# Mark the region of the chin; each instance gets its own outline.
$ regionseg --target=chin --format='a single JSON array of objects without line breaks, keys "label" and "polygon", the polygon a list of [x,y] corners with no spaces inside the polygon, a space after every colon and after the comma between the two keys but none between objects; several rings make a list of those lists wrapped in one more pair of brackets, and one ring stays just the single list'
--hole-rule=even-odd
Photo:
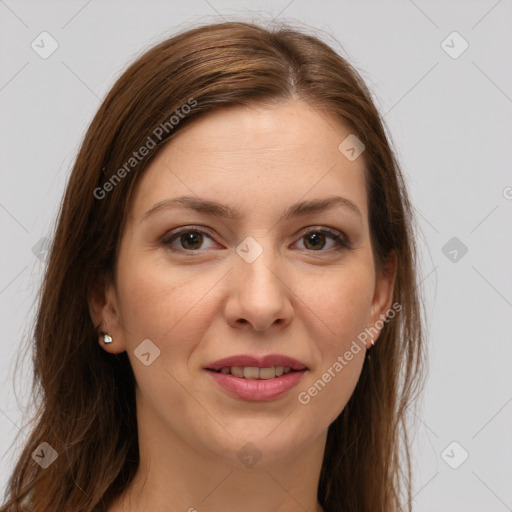
[{"label": "chin", "polygon": [[[287,419],[279,418],[268,418],[262,421],[256,422],[253,418],[229,422],[229,427],[223,423],[228,433],[222,430],[222,434],[211,438],[207,441],[208,449],[213,451],[230,464],[234,463],[238,466],[251,468],[255,463],[261,468],[286,458],[296,456],[298,451],[303,451],[306,446],[314,441],[317,436],[304,430],[304,424],[291,420],[291,415]],[[206,439],[202,439],[203,444]]]}]

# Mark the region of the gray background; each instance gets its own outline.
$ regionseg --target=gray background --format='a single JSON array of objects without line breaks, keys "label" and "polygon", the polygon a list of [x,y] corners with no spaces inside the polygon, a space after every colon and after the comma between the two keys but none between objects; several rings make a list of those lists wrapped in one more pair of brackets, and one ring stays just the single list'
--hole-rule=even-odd
[{"label": "gray background", "polygon": [[[512,147],[512,1],[326,1],[290,0],[259,2],[210,0],[178,1],[0,1],[0,62],[1,153],[0,214],[2,245],[0,268],[0,311],[2,327],[0,367],[3,393],[0,399],[0,487],[3,492],[19,444],[10,448],[29,408],[27,393],[31,368],[30,353],[22,363],[15,395],[13,387],[14,366],[22,339],[34,318],[33,304],[43,271],[44,249],[40,241],[50,231],[78,145],[99,104],[125,65],[151,44],[191,25],[230,19],[258,21],[273,18],[309,25],[333,35],[324,37],[359,70],[374,93],[378,107],[384,115],[409,184],[420,225],[421,270],[429,319],[430,370],[413,446],[415,511],[512,511],[512,341],[510,320],[512,309],[512,244],[510,234],[512,203],[512,175],[510,171]],[[41,58],[30,46],[46,30],[60,45],[48,59]],[[470,46],[454,59],[465,43],[451,32],[457,31]]]}]

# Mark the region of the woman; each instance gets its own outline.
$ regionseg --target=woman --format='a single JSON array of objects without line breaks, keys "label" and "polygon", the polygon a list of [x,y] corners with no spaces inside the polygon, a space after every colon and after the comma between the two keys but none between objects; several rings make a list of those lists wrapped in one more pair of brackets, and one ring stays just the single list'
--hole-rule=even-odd
[{"label": "woman", "polygon": [[360,76],[346,61],[320,40],[285,26],[271,30],[249,23],[227,22],[190,29],[151,48],[124,72],[103,102],[86,135],[66,189],[43,286],[35,331],[35,386],[42,385],[40,412],[11,478],[3,510],[58,511],[219,510],[314,511],[380,511],[411,510],[411,482],[406,413],[422,383],[424,360],[421,308],[416,281],[416,253],[408,194],[378,113]]}]

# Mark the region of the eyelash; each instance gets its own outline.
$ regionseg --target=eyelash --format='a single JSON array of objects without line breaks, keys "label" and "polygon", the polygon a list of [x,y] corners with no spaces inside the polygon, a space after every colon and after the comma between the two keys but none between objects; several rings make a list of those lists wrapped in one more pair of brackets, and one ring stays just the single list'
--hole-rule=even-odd
[{"label": "eyelash", "polygon": [[[349,239],[344,238],[342,234],[332,230],[323,228],[313,228],[302,235],[300,239],[304,238],[313,233],[319,233],[332,238],[337,243],[338,247],[334,248],[334,251],[349,250],[352,248]],[[176,239],[182,235],[188,233],[199,233],[207,236],[212,239],[214,238],[214,233],[210,230],[206,228],[197,228],[189,227],[165,235],[162,239],[162,244],[168,246]],[[191,255],[202,252],[207,249],[188,250],[190,249],[178,249],[170,247],[170,250]],[[306,249],[303,250],[315,253],[332,252],[333,248],[326,250],[318,250],[318,251]]]}]

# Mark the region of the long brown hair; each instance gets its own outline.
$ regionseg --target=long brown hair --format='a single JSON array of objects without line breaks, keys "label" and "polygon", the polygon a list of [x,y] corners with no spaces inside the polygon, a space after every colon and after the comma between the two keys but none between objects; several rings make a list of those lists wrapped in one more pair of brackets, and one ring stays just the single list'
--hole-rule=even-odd
[{"label": "long brown hair", "polygon": [[[125,352],[111,356],[98,345],[98,333],[89,316],[88,303],[92,285],[101,278],[114,280],[117,251],[134,188],[150,161],[173,135],[204,113],[226,107],[286,100],[294,95],[342,121],[365,145],[366,180],[372,248],[381,269],[392,251],[397,255],[397,272],[393,300],[402,306],[398,315],[383,326],[379,339],[366,358],[355,391],[343,411],[329,427],[317,498],[327,512],[387,512],[411,509],[411,472],[408,413],[424,383],[425,357],[422,303],[417,278],[413,215],[406,185],[379,114],[363,79],[349,63],[318,37],[284,24],[266,28],[251,23],[225,22],[191,28],[152,47],[124,71],[103,102],[86,133],[63,197],[40,296],[33,336],[34,363],[33,398],[38,407],[33,426],[15,466],[6,491],[4,511],[47,512],[51,510],[91,512],[105,510],[129,484],[138,467],[138,444],[134,392],[134,376]],[[42,443],[48,443],[58,454],[57,460],[44,470],[31,456]],[[155,145],[142,155],[141,147],[151,145]]]}]

